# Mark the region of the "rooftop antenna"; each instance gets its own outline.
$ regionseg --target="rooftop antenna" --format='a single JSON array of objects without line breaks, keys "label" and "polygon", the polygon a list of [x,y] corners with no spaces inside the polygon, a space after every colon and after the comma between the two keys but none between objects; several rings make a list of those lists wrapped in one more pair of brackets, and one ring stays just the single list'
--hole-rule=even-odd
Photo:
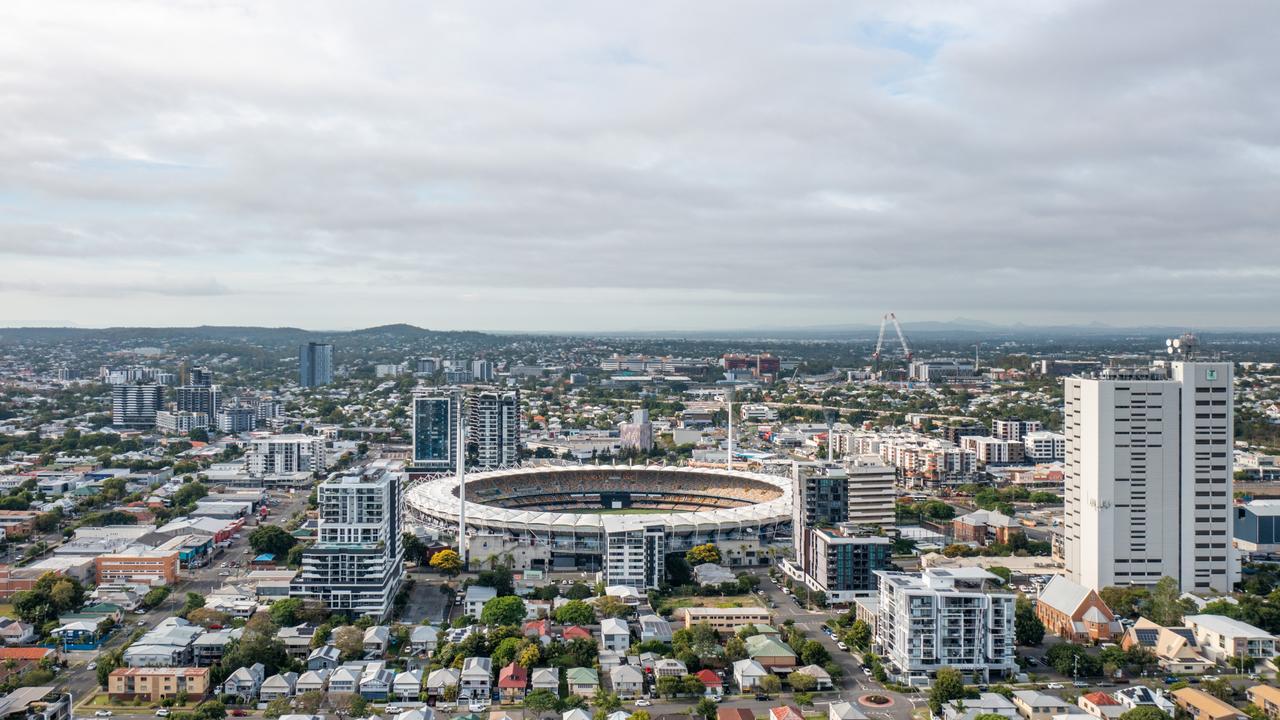
[{"label": "rooftop antenna", "polygon": [[1186,360],[1195,359],[1199,346],[1199,340],[1197,336],[1189,332],[1182,334],[1179,338],[1166,339],[1166,347],[1168,355],[1178,356]]}]

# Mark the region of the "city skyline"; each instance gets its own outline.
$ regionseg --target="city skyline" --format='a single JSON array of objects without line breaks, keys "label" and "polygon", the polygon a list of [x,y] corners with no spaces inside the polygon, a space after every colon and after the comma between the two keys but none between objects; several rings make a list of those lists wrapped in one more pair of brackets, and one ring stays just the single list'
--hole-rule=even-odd
[{"label": "city skyline", "polygon": [[289,325],[343,329],[383,324],[389,315],[430,328],[539,331],[688,330],[873,322],[886,310],[922,320],[973,317],[1000,324],[1081,324],[1263,327],[1280,297],[1280,254],[1275,250],[1275,104],[1265,89],[1280,67],[1272,36],[1280,8],[1271,4],[1129,6],[1069,3],[1022,6],[930,3],[650,6],[488,4],[454,9],[387,2],[363,5],[222,3],[206,7],[145,2],[10,5],[0,26],[4,135],[0,140],[0,260],[9,271],[0,286],[4,325]]}]

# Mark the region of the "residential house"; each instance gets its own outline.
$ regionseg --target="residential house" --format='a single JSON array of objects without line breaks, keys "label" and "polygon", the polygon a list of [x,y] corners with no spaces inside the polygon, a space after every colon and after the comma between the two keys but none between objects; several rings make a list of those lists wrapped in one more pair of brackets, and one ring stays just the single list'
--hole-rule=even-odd
[{"label": "residential house", "polygon": [[376,654],[380,656],[385,654],[388,649],[390,641],[390,629],[388,626],[377,625],[369,627],[365,630],[363,643],[363,648],[366,654]]},{"label": "residential house", "polygon": [[562,720],[592,720],[592,715],[582,708],[575,708],[565,711],[562,715]]},{"label": "residential house", "polygon": [[245,699],[256,698],[260,688],[265,679],[265,666],[261,663],[255,663],[251,666],[238,668],[229,675],[220,687],[219,693],[223,695],[230,695]]},{"label": "residential house", "polygon": [[671,658],[667,659],[657,659],[653,664],[653,671],[656,678],[667,677],[682,677],[688,673],[685,663],[677,659]]},{"label": "residential house", "polygon": [[723,682],[719,674],[709,669],[703,669],[694,675],[702,682],[705,689],[703,693],[709,697],[723,697]]},{"label": "residential house", "polygon": [[693,567],[692,570],[695,581],[698,585],[719,585],[725,582],[736,582],[737,579],[733,572],[720,565],[713,563],[703,563]]},{"label": "residential house", "polygon": [[1011,720],[1019,720],[1019,715],[1016,707],[1011,701],[996,693],[980,693],[978,698],[968,698],[961,700],[953,700],[943,705],[941,716],[942,720],[975,720],[978,716],[990,714],[1000,715]]},{"label": "residential house", "polygon": [[1113,720],[1129,710],[1109,693],[1098,691],[1081,695],[1077,700],[1077,705],[1089,715],[1100,720]]},{"label": "residential house", "polygon": [[294,672],[286,672],[266,678],[262,683],[259,690],[259,700],[266,702],[281,698],[292,697],[296,691],[299,675]]},{"label": "residential house", "polygon": [[1214,664],[1201,654],[1194,632],[1188,628],[1166,628],[1145,618],[1140,618],[1125,634],[1121,642],[1121,647],[1126,650],[1136,647],[1146,647],[1156,656],[1161,668],[1168,672],[1184,674],[1197,674],[1205,671]]},{"label": "residential house", "polygon": [[243,632],[241,628],[229,630],[209,631],[197,636],[191,646],[193,664],[199,667],[208,667],[220,662],[230,642],[240,637]]},{"label": "residential house", "polygon": [[1198,689],[1187,687],[1172,692],[1174,701],[1178,708],[1188,713],[1193,720],[1245,720],[1247,716],[1234,706]]},{"label": "residential house", "polygon": [[37,635],[33,625],[14,619],[6,617],[0,617],[0,641],[7,645],[20,645],[33,643],[37,639]]},{"label": "residential house", "polygon": [[481,615],[484,604],[497,596],[497,592],[495,588],[484,586],[473,585],[468,588],[464,597],[464,613],[478,619]]},{"label": "residential house", "polygon": [[1247,688],[1246,696],[1250,703],[1262,710],[1269,718],[1280,718],[1280,688],[1269,685],[1260,684]]},{"label": "residential house", "polygon": [[391,697],[392,687],[395,677],[395,671],[387,668],[385,662],[378,661],[365,664],[362,670],[359,685],[359,694],[367,700],[384,701]]},{"label": "residential house", "polygon": [[551,667],[549,668],[536,668],[532,670],[530,687],[531,691],[544,690],[548,691],[559,697],[559,668]]},{"label": "residential house", "polygon": [[1176,706],[1163,692],[1143,685],[1132,685],[1118,690],[1112,694],[1120,703],[1128,709],[1132,709],[1142,706],[1152,706],[1172,717],[1175,713]]},{"label": "residential house", "polygon": [[640,633],[640,638],[642,642],[653,640],[656,641],[670,643],[672,639],[672,628],[669,622],[655,614],[646,614],[639,617]]},{"label": "residential house", "polygon": [[739,689],[744,692],[758,688],[764,677],[770,674],[760,663],[753,659],[746,659],[733,662],[732,667],[734,680]]},{"label": "residential house", "polygon": [[1226,665],[1241,657],[1246,656],[1265,661],[1277,656],[1277,640],[1275,636],[1250,624],[1221,615],[1196,614],[1184,616],[1183,622],[1192,631],[1202,652],[1209,660]]},{"label": "residential house", "polygon": [[341,652],[336,646],[330,645],[324,645],[310,652],[307,661],[307,666],[308,670],[327,670],[331,671],[337,669],[341,664],[340,660]]},{"label": "residential house", "polygon": [[1066,641],[1079,643],[1108,642],[1122,634],[1123,630],[1113,613],[1096,591],[1074,582],[1062,575],[1055,575],[1036,599],[1035,613],[1049,633],[1060,636]]},{"label": "residential house", "polygon": [[644,688],[644,674],[637,668],[627,665],[621,665],[609,671],[611,691],[623,699],[632,699],[642,695]]},{"label": "residential house", "polygon": [[613,668],[626,663],[625,652],[610,650],[599,650],[597,657],[597,662],[601,671],[606,673]]},{"label": "residential house", "polygon": [[595,669],[578,667],[566,669],[567,688],[570,694],[591,698],[599,687],[599,677]]},{"label": "residential house", "polygon": [[409,643],[411,652],[420,654],[424,652],[430,654],[434,653],[438,645],[438,641],[439,629],[430,625],[419,625],[413,627],[410,633]]},{"label": "residential house", "polygon": [[429,696],[433,698],[440,698],[444,696],[445,688],[458,686],[460,677],[460,671],[452,668],[443,668],[432,671],[427,675],[425,685],[426,691]]},{"label": "residential house", "polygon": [[317,627],[306,622],[295,626],[281,628],[276,636],[282,641],[289,656],[301,660],[309,657],[311,650],[311,642]]},{"label": "residential house", "polygon": [[64,651],[75,650],[95,650],[100,646],[101,636],[96,622],[84,621],[75,621],[63,625],[53,630],[50,634],[60,640]]},{"label": "residential house", "polygon": [[550,621],[544,618],[525,622],[522,630],[525,637],[538,640],[543,645],[549,644],[551,640]]},{"label": "residential house", "polygon": [[1076,707],[1066,700],[1060,697],[1035,690],[1014,690],[1011,699],[1023,720],[1052,720],[1055,716],[1071,714]]},{"label": "residential house", "polygon": [[193,700],[200,700],[210,693],[210,668],[127,667],[114,669],[108,676],[108,695],[114,701],[132,701],[138,699],[155,702],[175,697],[181,693]]},{"label": "residential house", "polygon": [[797,675],[807,675],[815,679],[815,691],[827,691],[833,689],[832,679],[829,673],[823,668],[815,664],[800,667],[793,671],[790,677]]},{"label": "residential house", "polygon": [[331,672],[329,669],[320,669],[316,670],[309,670],[300,675],[295,685],[295,693],[301,695],[307,692],[322,692],[326,690],[328,678]]},{"label": "residential house", "polygon": [[564,627],[562,634],[563,639],[567,642],[577,639],[587,639],[589,640],[593,638],[591,631],[583,627],[575,625]]},{"label": "residential house", "polygon": [[604,649],[625,652],[631,645],[630,631],[626,622],[616,618],[605,618],[601,621],[600,644]]},{"label": "residential house", "polygon": [[745,643],[748,657],[770,670],[779,669],[789,669],[795,666],[797,657],[791,648],[776,637],[767,635],[756,635],[746,638]]},{"label": "residential house", "polygon": [[804,720],[804,716],[797,707],[790,705],[781,705],[769,709],[769,720]]},{"label": "residential house", "polygon": [[866,715],[859,710],[853,703],[846,701],[831,702],[828,706],[827,720],[868,720]]},{"label": "residential house", "polygon": [[393,682],[393,694],[395,698],[401,700],[414,701],[418,700],[422,693],[422,689],[424,673],[421,669],[414,669],[397,674]]},{"label": "residential house", "polygon": [[361,676],[360,666],[342,665],[332,671],[328,678],[327,692],[331,697],[358,693]]},{"label": "residential house", "polygon": [[498,684],[499,692],[503,702],[516,702],[522,700],[527,691],[528,685],[528,672],[524,667],[513,661],[499,670]]},{"label": "residential house", "polygon": [[718,707],[716,715],[716,720],[755,720],[754,712],[748,708]]},{"label": "residential house", "polygon": [[473,698],[487,698],[491,697],[492,681],[492,663],[489,657],[465,657],[460,677],[460,683],[459,698],[469,700]]},{"label": "residential house", "polygon": [[425,705],[418,706],[420,707],[405,711],[396,716],[396,720],[435,720],[435,712],[433,708]]},{"label": "residential house", "polygon": [[132,667],[181,667],[190,665],[193,658],[192,644],[197,637],[205,632],[204,628],[177,617],[168,617],[160,622],[156,627],[143,635],[126,649],[123,654],[125,665]]}]

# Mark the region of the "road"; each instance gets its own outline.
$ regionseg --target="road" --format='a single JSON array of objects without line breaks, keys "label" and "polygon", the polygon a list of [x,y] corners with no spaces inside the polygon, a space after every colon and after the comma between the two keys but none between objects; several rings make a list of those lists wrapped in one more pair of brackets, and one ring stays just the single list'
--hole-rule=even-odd
[{"label": "road", "polygon": [[[227,582],[248,573],[247,563],[248,535],[258,523],[252,518],[231,545],[214,556],[206,566],[192,570],[183,569],[179,582],[172,587],[170,596],[157,606],[140,615],[129,613],[104,645],[98,651],[67,652],[68,667],[61,676],[61,683],[73,696],[77,703],[83,703],[98,687],[96,670],[89,670],[87,665],[97,660],[100,655],[123,646],[136,631],[152,629],[163,620],[176,614],[185,604],[187,592],[192,592],[207,596]],[[306,505],[307,493],[299,491],[292,494],[272,491],[270,513],[263,522],[281,525]],[[236,561],[241,563],[241,568],[227,569],[219,567],[221,562]],[[143,715],[153,717],[153,711],[146,711]],[[229,573],[226,577],[219,573]]]}]

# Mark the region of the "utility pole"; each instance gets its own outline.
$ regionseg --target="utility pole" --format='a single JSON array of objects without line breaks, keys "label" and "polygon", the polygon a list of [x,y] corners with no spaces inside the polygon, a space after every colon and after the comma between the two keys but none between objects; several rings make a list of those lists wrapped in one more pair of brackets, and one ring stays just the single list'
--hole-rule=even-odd
[{"label": "utility pole", "polygon": [[467,568],[466,523],[465,470],[465,428],[463,408],[463,395],[456,390],[453,395],[456,412],[456,476],[458,484],[459,509],[458,552],[463,571]]}]

